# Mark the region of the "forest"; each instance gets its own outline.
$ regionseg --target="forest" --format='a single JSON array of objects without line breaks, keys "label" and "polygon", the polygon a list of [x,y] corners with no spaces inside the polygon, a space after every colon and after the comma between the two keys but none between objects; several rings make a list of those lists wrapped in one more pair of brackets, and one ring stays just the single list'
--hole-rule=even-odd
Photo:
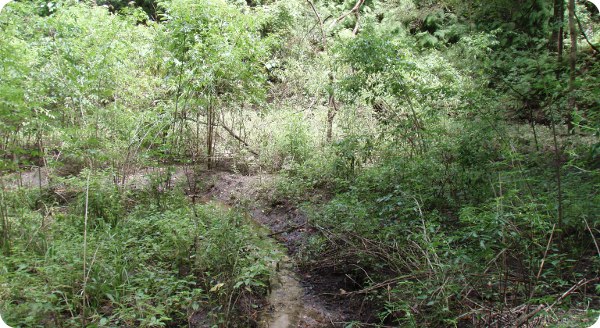
[{"label": "forest", "polygon": [[0,316],[9,327],[545,327],[591,327],[600,315],[600,15],[592,1],[576,0],[14,0],[0,11]]}]

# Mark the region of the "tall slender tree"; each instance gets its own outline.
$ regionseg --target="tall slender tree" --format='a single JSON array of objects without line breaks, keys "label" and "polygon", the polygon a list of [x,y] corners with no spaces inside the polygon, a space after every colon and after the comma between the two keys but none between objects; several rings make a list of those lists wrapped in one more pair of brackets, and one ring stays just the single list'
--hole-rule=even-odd
[{"label": "tall slender tree", "polygon": [[574,128],[573,124],[572,113],[576,108],[576,104],[575,99],[573,94],[574,90],[575,79],[576,73],[577,49],[577,33],[575,23],[575,0],[568,0],[569,22],[569,30],[571,46],[570,48],[569,67],[570,65],[569,86],[569,91],[568,112],[566,117],[567,121],[567,125],[569,133],[572,133]]},{"label": "tall slender tree", "polygon": [[564,25],[564,0],[554,0],[554,12],[552,20],[552,31],[551,42],[549,43],[551,51],[556,51],[558,56],[558,62],[560,63],[562,60],[563,51]]}]

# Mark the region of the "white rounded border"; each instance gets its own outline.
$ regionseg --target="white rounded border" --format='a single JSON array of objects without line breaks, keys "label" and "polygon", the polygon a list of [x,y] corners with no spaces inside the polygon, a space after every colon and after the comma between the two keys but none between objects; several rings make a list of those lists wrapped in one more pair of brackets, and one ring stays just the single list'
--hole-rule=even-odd
[{"label": "white rounded border", "polygon": [[[0,315],[0,328],[12,328],[5,323],[4,322],[1,317]],[[3,1],[5,0],[0,0],[0,4]],[[1,6],[0,9],[1,11]],[[6,2],[8,2],[7,0]]]},{"label": "white rounded border", "polygon": [[[7,3],[11,1],[12,0],[0,0],[0,12],[1,12],[3,8]],[[0,328],[3,328],[2,323],[0,318]]]}]

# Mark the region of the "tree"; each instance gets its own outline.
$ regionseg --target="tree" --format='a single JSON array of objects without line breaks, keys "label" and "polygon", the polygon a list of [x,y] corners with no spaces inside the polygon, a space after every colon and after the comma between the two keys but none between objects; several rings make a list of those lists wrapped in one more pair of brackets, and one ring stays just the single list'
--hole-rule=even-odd
[{"label": "tree", "polygon": [[564,24],[563,22],[564,18],[564,0],[554,0],[553,8],[552,29],[552,34],[551,39],[549,43],[551,51],[556,51],[558,55],[558,59],[559,65],[562,61],[563,46],[564,30],[563,32]]},{"label": "tree", "polygon": [[569,133],[573,133],[573,127],[574,129],[572,114],[570,114],[576,110],[576,105],[574,92],[575,88],[576,67],[577,57],[577,39],[578,35],[575,24],[575,9],[575,0],[568,0],[569,21],[570,47],[569,65],[570,69],[569,80],[569,97],[568,106],[569,104],[568,112],[566,116],[567,122],[567,126]]},{"label": "tree", "polygon": [[[328,54],[328,41],[327,36],[336,25],[345,21],[347,17],[353,14],[355,18],[355,24],[352,32],[354,36],[358,33],[360,25],[360,11],[366,0],[357,0],[353,7],[349,10],[343,13],[326,26],[324,21],[311,0],[306,0],[315,16],[319,27],[322,51]],[[326,141],[331,143],[333,134],[333,122],[339,110],[338,104],[336,100],[335,89],[334,65],[330,61],[328,64],[329,67],[327,93],[328,91],[328,106],[326,128]]]},{"label": "tree", "polygon": [[[175,90],[172,132],[177,141],[179,137],[175,130],[177,126],[181,135],[189,120],[195,120],[197,135],[201,124],[205,126],[205,149],[208,168],[212,167],[215,151],[215,138],[216,128],[223,126],[228,133],[236,136],[231,129],[225,126],[223,107],[242,102],[256,102],[264,97],[266,76],[263,63],[267,49],[259,33],[261,17],[257,12],[230,4],[221,0],[203,0],[199,2],[188,0],[178,0],[163,4],[166,9],[166,23],[163,39],[169,52],[167,76],[168,81]],[[187,115],[190,110],[196,115]],[[200,121],[203,116],[206,121]]]}]

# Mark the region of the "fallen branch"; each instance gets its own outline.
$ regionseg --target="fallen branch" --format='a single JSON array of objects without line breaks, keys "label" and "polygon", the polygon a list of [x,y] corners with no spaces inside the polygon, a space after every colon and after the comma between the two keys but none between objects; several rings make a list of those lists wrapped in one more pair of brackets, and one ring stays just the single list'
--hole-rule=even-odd
[{"label": "fallen branch", "polygon": [[558,297],[551,305],[547,307],[543,304],[539,305],[536,309],[529,313],[525,313],[518,318],[512,327],[517,328],[527,322],[531,318],[537,314],[544,309],[547,313],[551,309],[557,304],[570,295],[576,290],[587,284],[600,280],[600,276],[592,279],[583,279],[578,282]]},{"label": "fallen branch", "polygon": [[357,291],[349,292],[343,291],[343,289],[341,293],[323,293],[323,295],[344,296],[349,296],[361,294],[366,294],[375,290],[397,283],[397,282],[409,279],[417,279],[418,275],[422,275],[426,273],[420,273],[416,274],[407,275],[396,277],[368,287]]},{"label": "fallen branch", "polygon": [[251,149],[249,144],[244,140],[242,138],[235,134],[235,132],[222,123],[221,126],[233,137],[244,145],[249,152],[256,156],[259,156],[258,152],[255,151]]},{"label": "fallen branch", "polygon": [[541,304],[533,311],[528,313],[526,312],[518,318],[513,326],[514,327],[516,328],[527,322],[531,318],[541,311],[545,306],[542,304]]},{"label": "fallen branch", "polygon": [[583,279],[581,280],[570,288],[565,292],[558,298],[556,299],[554,303],[547,308],[546,311],[548,311],[557,304],[561,302],[564,298],[568,297],[571,294],[576,290],[592,282],[594,282],[600,280],[600,276],[592,279]]}]

